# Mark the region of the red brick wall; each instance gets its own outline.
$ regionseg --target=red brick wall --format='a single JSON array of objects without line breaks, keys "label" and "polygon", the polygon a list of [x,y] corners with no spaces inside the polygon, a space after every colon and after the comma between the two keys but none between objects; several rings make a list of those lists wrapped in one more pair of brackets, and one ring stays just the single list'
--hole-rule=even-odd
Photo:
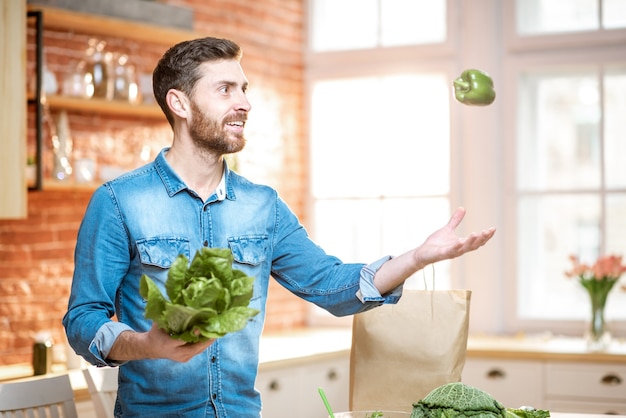
[{"label": "red brick wall", "polygon": [[[28,217],[23,220],[0,220],[0,365],[30,361],[34,333],[43,330],[51,331],[56,343],[66,343],[60,321],[66,308],[73,267],[73,253],[77,229],[91,193],[90,189],[69,187],[63,189],[49,188],[41,192],[28,192]],[[300,0],[171,0],[164,3],[194,7],[195,29],[199,33],[229,37],[241,44],[244,50],[243,67],[251,84],[261,87],[278,99],[276,107],[281,123],[280,137],[279,164],[274,164],[268,178],[303,221],[306,190],[306,146],[303,95],[303,44],[304,2]],[[151,149],[150,160],[162,146],[169,144],[170,135],[167,123],[146,119],[112,117],[94,114],[69,112],[68,117],[75,155],[85,156],[95,159],[100,167],[113,164],[128,170],[141,163],[139,151],[147,144]],[[47,30],[44,35],[47,65],[60,82],[81,57],[89,35]],[[266,331],[302,326],[306,323],[307,305],[274,283],[270,288]],[[111,50],[129,54],[139,71],[150,72],[165,47],[126,41],[122,38],[105,38]],[[50,173],[52,162],[50,141],[46,130],[44,164],[46,174]],[[29,109],[29,152],[33,152],[33,114]],[[29,37],[29,66],[32,66],[33,47],[31,30]]]},{"label": "red brick wall", "polygon": [[0,275],[0,364],[9,364],[19,362],[30,361],[32,342],[36,333],[40,331],[51,331],[55,341],[65,341],[61,323],[61,318],[66,308],[73,266],[72,261],[76,235],[79,223],[90,195],[90,191],[61,192],[55,191],[30,192],[28,199],[28,218],[23,220],[0,221],[0,258],[2,266]]}]

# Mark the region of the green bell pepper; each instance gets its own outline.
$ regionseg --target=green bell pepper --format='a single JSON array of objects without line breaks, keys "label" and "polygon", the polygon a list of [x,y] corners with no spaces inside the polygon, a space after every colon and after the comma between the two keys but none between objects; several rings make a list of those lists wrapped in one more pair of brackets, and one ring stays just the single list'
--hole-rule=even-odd
[{"label": "green bell pepper", "polygon": [[492,78],[485,72],[475,69],[469,69],[462,72],[460,77],[454,80],[453,84],[455,92],[455,97],[459,102],[467,105],[482,106],[490,105],[495,99],[496,94]]}]

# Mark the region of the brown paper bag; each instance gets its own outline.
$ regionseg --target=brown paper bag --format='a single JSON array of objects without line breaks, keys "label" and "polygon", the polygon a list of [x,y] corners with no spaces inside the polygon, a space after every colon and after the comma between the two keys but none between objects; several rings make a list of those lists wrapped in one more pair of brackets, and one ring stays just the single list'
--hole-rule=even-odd
[{"label": "brown paper bag", "polygon": [[402,298],[396,305],[388,304],[354,316],[350,366],[350,410],[391,410],[412,412],[412,404],[422,399],[433,389],[444,384],[461,380],[461,375],[465,362],[468,334],[471,291],[465,290],[433,291],[404,289]]}]

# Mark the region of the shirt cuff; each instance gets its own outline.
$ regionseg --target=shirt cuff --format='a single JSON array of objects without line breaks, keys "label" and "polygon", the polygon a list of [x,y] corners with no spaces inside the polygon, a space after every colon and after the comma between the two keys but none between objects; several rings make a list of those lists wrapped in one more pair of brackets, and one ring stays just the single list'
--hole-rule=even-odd
[{"label": "shirt cuff", "polygon": [[109,321],[100,327],[90,345],[89,349],[92,355],[94,355],[98,361],[98,365],[115,367],[125,363],[123,362],[114,362],[106,359],[108,356],[115,341],[120,334],[125,331],[134,331],[128,325],[114,321]]},{"label": "shirt cuff", "polygon": [[356,294],[357,298],[363,303],[370,302],[378,302],[378,304],[394,304],[398,302],[402,294],[403,288],[403,283],[384,296],[382,296],[374,284],[374,276],[384,263],[390,260],[393,256],[386,256],[362,268],[360,276],[360,284],[359,289]]}]

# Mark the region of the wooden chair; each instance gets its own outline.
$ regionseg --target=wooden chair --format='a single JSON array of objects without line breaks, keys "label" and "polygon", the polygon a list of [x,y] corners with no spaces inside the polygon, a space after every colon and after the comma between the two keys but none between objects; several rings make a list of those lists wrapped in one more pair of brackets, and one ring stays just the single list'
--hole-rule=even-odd
[{"label": "wooden chair", "polygon": [[20,418],[24,417],[43,418],[77,418],[78,416],[72,388],[69,375],[64,374],[56,376],[48,377],[43,376],[19,381],[0,383],[0,418]]},{"label": "wooden chair", "polygon": [[83,370],[84,377],[93,403],[97,418],[109,418],[114,416],[114,408],[117,396],[118,378],[118,368],[89,366]]}]

